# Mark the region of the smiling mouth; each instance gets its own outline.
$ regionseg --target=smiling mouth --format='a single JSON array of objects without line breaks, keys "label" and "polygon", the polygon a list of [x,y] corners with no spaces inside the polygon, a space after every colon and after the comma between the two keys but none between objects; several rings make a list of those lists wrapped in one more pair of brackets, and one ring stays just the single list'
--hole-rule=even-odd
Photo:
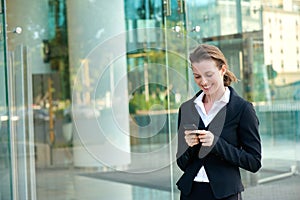
[{"label": "smiling mouth", "polygon": [[210,88],[211,87],[203,86],[202,85],[203,90],[209,90]]}]

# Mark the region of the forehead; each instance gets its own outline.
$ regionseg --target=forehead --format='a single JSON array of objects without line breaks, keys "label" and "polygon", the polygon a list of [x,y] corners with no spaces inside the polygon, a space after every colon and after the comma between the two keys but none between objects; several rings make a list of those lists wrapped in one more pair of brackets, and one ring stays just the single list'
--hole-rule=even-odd
[{"label": "forehead", "polygon": [[203,61],[192,63],[192,69],[195,74],[195,72],[200,73],[204,73],[210,71],[214,71],[218,70],[216,66],[216,63],[212,60],[203,60]]}]

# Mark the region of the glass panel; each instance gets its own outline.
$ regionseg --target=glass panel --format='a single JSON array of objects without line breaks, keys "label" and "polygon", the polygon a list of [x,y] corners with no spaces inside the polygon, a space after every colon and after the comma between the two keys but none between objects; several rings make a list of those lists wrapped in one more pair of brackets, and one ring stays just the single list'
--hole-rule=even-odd
[{"label": "glass panel", "polygon": [[[295,2],[274,2],[271,4],[263,4],[261,10],[264,23],[263,36],[263,50],[259,50],[264,53],[264,63],[256,69],[256,83],[260,82],[264,79],[264,84],[260,83],[261,88],[265,88],[266,98],[258,102],[256,107],[262,123],[261,130],[263,144],[265,148],[264,159],[264,167],[260,174],[260,183],[268,183],[280,180],[278,177],[291,177],[299,168],[299,157],[298,153],[299,149],[299,84],[300,77],[299,62],[299,5]],[[289,25],[285,24],[289,21]],[[280,13],[277,12],[279,9]]]},{"label": "glass panel", "polygon": [[[6,79],[2,78],[0,84],[1,84],[0,89],[1,94],[0,101],[0,111],[1,109],[0,115],[1,119],[0,124],[0,139],[1,143],[0,160],[0,171],[1,175],[0,190],[0,195],[1,199],[11,199],[11,185],[12,187],[11,180],[11,175],[10,154],[10,138],[9,129],[8,116],[7,95],[7,90]],[[6,77],[5,68],[5,61],[3,58],[3,47],[1,44],[1,62],[0,73],[1,77],[5,77]]]},{"label": "glass panel", "polygon": [[[261,123],[260,129],[263,143],[263,169],[255,175],[242,171],[243,180],[247,189],[244,195],[245,199],[251,199],[251,194],[258,194],[265,184],[273,184],[277,174],[289,177],[299,162],[299,157],[296,153],[299,148],[299,62],[299,5],[293,1],[279,1],[263,4],[256,0],[201,1],[197,0],[114,0],[108,1],[54,0],[7,1],[9,10],[8,23],[8,47],[16,67],[21,54],[19,47],[26,46],[27,64],[32,70],[32,87],[20,96],[16,95],[18,106],[24,104],[22,97],[27,92],[32,91],[33,103],[34,139],[37,199],[179,199],[179,192],[175,184],[182,173],[175,163],[177,132],[177,113],[179,105],[196,93],[199,89],[194,83],[187,59],[190,50],[199,43],[215,44],[221,48],[228,60],[231,69],[241,81],[233,86],[242,96],[254,104]],[[0,183],[0,193],[2,198],[11,195],[6,182],[10,180],[9,151],[1,146],[1,170],[7,174]],[[8,132],[5,120],[7,110],[5,95],[0,96],[2,120],[1,128],[1,143],[8,144]],[[21,132],[23,124],[18,122],[16,142],[25,139]],[[14,33],[17,26],[23,28],[23,33],[18,35]],[[281,188],[277,185],[272,185],[270,195]],[[16,91],[23,87],[18,77]],[[24,108],[26,112],[19,112],[20,116],[26,115],[30,108]],[[23,165],[19,171],[28,171],[23,161]],[[6,93],[5,87],[0,87],[0,93]]]},{"label": "glass panel", "polygon": [[[222,1],[201,3],[194,1],[187,1],[187,30],[194,30],[197,25],[199,33],[195,31],[187,34],[201,43],[208,43],[216,45],[223,51],[228,61],[230,68],[237,76],[240,82],[233,86],[243,97],[253,103],[260,121],[260,131],[263,149],[262,169],[255,175],[242,170],[243,182],[247,188],[244,193],[244,197],[251,199],[252,193],[262,187],[260,184],[265,184],[275,188],[268,192],[268,198],[273,197],[275,190],[282,190],[276,184],[281,183],[285,184],[283,178],[290,178],[289,184],[289,192],[281,195],[281,198],[290,199],[297,198],[288,194],[295,192],[292,185],[293,177],[299,168],[299,155],[295,152],[299,151],[299,76],[299,4],[292,1],[276,1],[272,2],[260,1],[237,1]],[[207,15],[219,17],[206,17],[213,23],[208,23],[204,26],[202,17]],[[213,21],[220,19],[219,24]]]},{"label": "glass panel", "polygon": [[230,35],[245,32],[257,31],[261,30],[262,24],[262,16],[261,5],[260,1],[245,1],[239,0],[219,1],[213,0],[205,1],[189,0],[186,3],[187,14],[186,12],[187,24],[188,30],[193,30],[193,32],[188,34],[191,37],[198,40],[204,38],[209,38],[215,36],[219,36]]},{"label": "glass panel", "polygon": [[[177,140],[177,132],[178,110],[180,104],[190,98],[195,93],[195,89],[191,72],[189,69],[188,56],[189,49],[193,48],[198,42],[189,36],[188,33],[193,31],[188,25],[189,22],[186,13],[185,1],[176,1],[166,1],[170,3],[169,10],[170,8],[170,15],[165,11],[164,25],[165,27],[165,52],[166,80],[166,88],[169,88],[167,95],[169,117],[168,128],[168,134],[170,154],[170,180],[172,184],[171,190],[172,194],[171,199],[179,199],[179,191],[177,188],[176,183],[182,174],[182,172],[176,164]],[[170,145],[174,143],[176,145]]]},{"label": "glass panel", "polygon": [[10,93],[10,105],[12,108],[10,111],[11,115],[11,119],[10,123],[11,127],[11,139],[13,142],[11,143],[12,155],[13,160],[12,165],[16,170],[14,171],[15,187],[16,192],[15,194],[16,198],[21,198],[35,199],[35,168],[34,157],[33,134],[32,108],[31,91],[31,72],[27,65],[27,49],[22,46],[18,46],[14,52],[8,52],[8,56],[9,60],[8,65],[9,71]]},{"label": "glass panel", "polygon": [[[12,175],[11,162],[10,139],[10,135],[8,105],[8,88],[7,81],[8,83],[7,74],[6,50],[5,35],[4,25],[5,23],[5,13],[1,13],[0,28],[1,35],[0,36],[0,77],[2,77],[0,80],[0,199],[7,200],[12,199]],[[4,5],[4,1],[0,1],[0,10],[5,12]]]}]

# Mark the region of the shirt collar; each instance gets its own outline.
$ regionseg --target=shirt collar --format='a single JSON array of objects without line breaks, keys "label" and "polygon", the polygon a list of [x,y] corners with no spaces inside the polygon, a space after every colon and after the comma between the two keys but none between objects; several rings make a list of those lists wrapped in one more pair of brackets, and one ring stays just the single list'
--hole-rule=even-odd
[{"label": "shirt collar", "polygon": [[[228,103],[230,98],[230,91],[228,87],[225,87],[225,91],[222,97],[217,101],[215,102],[221,102]],[[194,104],[195,102],[198,106],[199,105],[203,104],[202,100],[204,96],[204,92],[200,92],[202,93],[194,100]]]}]

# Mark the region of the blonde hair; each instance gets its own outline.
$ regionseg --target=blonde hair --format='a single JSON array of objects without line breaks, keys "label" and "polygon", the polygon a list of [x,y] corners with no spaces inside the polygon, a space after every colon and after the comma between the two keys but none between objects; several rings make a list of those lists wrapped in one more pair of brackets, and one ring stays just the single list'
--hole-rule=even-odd
[{"label": "blonde hair", "polygon": [[227,60],[222,52],[218,47],[211,45],[205,44],[201,44],[190,54],[189,58],[191,63],[198,63],[204,60],[214,60],[218,68],[221,69],[223,65],[225,65],[227,70],[226,71],[223,78],[224,86],[228,86],[233,82],[237,82],[238,80],[234,74],[228,68]]}]

